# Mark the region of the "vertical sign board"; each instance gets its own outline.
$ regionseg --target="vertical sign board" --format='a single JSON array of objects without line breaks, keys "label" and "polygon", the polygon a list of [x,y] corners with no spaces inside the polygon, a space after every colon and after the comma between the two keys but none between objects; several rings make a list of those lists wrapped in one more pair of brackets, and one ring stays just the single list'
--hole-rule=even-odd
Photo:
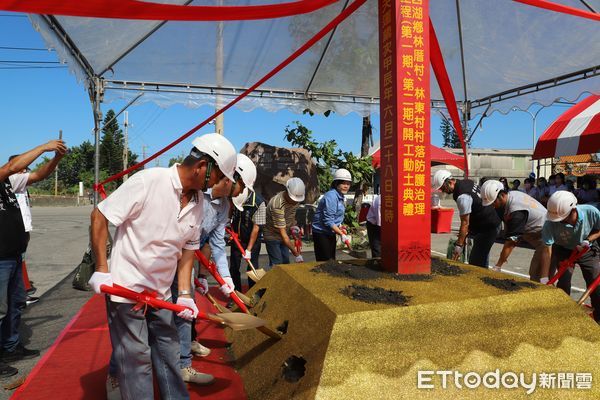
[{"label": "vertical sign board", "polygon": [[429,0],[378,0],[379,10],[380,111],[381,167],[381,182],[382,262],[386,270],[403,274],[430,274],[430,206],[430,102],[429,15]]}]

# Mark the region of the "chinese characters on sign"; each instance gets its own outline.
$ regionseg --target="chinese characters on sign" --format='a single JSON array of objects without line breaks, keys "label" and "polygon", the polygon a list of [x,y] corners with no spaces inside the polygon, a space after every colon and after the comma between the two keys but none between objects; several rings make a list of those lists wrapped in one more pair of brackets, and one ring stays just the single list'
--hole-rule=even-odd
[{"label": "chinese characters on sign", "polygon": [[430,224],[429,111],[429,73],[428,0],[379,0],[381,144],[381,172],[382,218],[384,264],[388,270],[400,273],[429,273]]}]

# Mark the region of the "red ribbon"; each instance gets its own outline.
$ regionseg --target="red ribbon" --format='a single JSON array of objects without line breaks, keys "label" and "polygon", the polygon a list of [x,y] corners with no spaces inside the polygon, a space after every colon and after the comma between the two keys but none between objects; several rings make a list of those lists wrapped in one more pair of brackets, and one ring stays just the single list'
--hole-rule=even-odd
[{"label": "red ribbon", "polygon": [[456,103],[456,101],[441,51],[434,28],[432,21],[429,21],[430,45],[430,56],[431,64],[443,97],[447,109],[450,115],[455,130],[457,134],[462,147],[465,162],[464,169],[466,178],[469,175],[468,160],[464,137]]},{"label": "red ribbon", "polygon": [[339,0],[302,0],[285,3],[249,6],[192,6],[165,4],[134,0],[0,0],[0,9],[7,11],[80,17],[109,18],[117,19],[144,20],[209,21],[254,20],[279,18],[309,13],[334,3]]},{"label": "red ribbon", "polygon": [[98,185],[103,185],[119,178],[143,166],[172,148],[186,139],[207,124],[236,104],[288,65],[305,52],[328,33],[358,9],[367,0],[356,0],[347,8],[332,20],[322,29],[303,45],[267,74],[229,103],[169,145],[145,160],[103,181]]},{"label": "red ribbon", "polygon": [[595,13],[576,8],[563,5],[555,3],[545,0],[513,0],[513,1],[532,6],[552,11],[571,15],[589,19],[597,21],[600,21],[600,14]]}]

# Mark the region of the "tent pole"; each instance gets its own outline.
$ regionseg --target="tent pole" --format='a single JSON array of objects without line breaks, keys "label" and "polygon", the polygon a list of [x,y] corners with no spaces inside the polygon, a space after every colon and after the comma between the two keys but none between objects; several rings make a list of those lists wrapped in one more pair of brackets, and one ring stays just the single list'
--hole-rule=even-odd
[{"label": "tent pole", "polygon": [[[90,88],[90,97],[92,105],[94,120],[94,132],[95,148],[94,171],[94,183],[96,186],[100,182],[99,177],[100,151],[100,130],[102,115],[100,104],[102,100],[102,82],[98,76],[93,76]],[[97,206],[98,202],[98,191],[94,191],[94,206]]]}]

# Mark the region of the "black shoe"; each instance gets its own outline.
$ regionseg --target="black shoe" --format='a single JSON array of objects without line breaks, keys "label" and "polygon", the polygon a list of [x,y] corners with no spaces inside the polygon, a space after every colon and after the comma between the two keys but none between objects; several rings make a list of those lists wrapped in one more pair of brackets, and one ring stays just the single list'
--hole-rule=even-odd
[{"label": "black shoe", "polygon": [[8,377],[12,376],[18,373],[18,369],[15,368],[8,365],[4,363],[0,362],[0,376],[1,378]]},{"label": "black shoe", "polygon": [[29,305],[37,303],[40,299],[39,297],[35,297],[31,296],[28,295],[26,299],[26,305],[29,306]]},{"label": "black shoe", "polygon": [[18,344],[15,350],[9,351],[4,350],[2,353],[2,360],[6,362],[11,362],[20,360],[33,358],[39,356],[40,352],[39,350],[27,349],[22,344]]},{"label": "black shoe", "polygon": [[229,300],[227,304],[226,303],[226,308],[230,309],[234,307],[235,306],[235,302],[234,304],[233,300]]},{"label": "black shoe", "polygon": [[27,295],[33,295],[37,290],[37,288],[32,285],[31,286],[30,288],[26,290]]}]

